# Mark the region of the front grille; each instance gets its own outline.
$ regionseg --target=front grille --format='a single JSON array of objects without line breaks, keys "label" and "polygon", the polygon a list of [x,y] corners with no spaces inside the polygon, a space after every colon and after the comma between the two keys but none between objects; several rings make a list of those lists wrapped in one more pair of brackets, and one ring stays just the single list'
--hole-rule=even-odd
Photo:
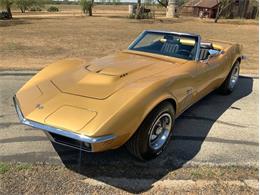
[{"label": "front grille", "polygon": [[58,134],[52,133],[49,132],[49,133],[53,139],[56,143],[59,143],[63,145],[67,145],[67,146],[75,148],[81,150],[87,151],[91,151],[91,144],[87,144],[90,146],[86,146],[85,143],[74,139],[63,136]]}]

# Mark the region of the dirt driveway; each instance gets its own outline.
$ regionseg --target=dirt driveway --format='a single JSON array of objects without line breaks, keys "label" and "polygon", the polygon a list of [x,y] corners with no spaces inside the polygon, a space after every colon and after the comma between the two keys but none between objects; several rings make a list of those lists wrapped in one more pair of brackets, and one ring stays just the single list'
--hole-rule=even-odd
[{"label": "dirt driveway", "polygon": [[[103,13],[103,15],[97,14],[93,17],[75,16],[67,17],[69,16],[60,17],[56,16],[44,18],[45,17],[35,17],[38,15],[30,15],[30,17],[25,17],[28,15],[21,15],[12,21],[0,21],[0,60],[0,69],[19,69],[23,68],[30,69],[39,69],[43,67],[47,64],[60,59],[71,57],[76,57],[88,59],[104,56],[126,48],[136,37],[140,33],[146,29],[154,29],[175,31],[196,33],[201,35],[205,39],[216,39],[241,43],[244,45],[244,53],[249,59],[242,64],[243,71],[248,72],[258,73],[258,23],[244,23],[242,20],[234,23],[221,23],[216,24],[209,20],[203,20],[192,18],[181,18],[169,20],[167,19],[145,20],[138,21],[127,19],[125,13],[121,15],[117,13],[107,15]],[[68,13],[60,13],[61,16]],[[127,8],[123,11],[127,12]]]}]

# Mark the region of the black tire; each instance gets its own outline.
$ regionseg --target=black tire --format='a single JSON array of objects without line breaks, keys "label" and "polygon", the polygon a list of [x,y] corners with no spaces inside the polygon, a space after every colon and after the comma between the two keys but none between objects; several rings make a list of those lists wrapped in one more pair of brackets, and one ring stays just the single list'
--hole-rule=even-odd
[{"label": "black tire", "polygon": [[[237,82],[239,78],[240,64],[240,62],[238,61],[236,61],[227,77],[224,82],[219,88],[218,90],[221,94],[226,95],[227,95],[231,94],[234,90],[236,86]],[[234,73],[234,71],[239,71],[237,72],[238,76],[238,77],[235,83],[234,84],[234,85],[231,84],[232,80],[232,76]]]},{"label": "black tire", "polygon": [[[141,160],[148,160],[153,159],[160,155],[165,149],[169,141],[172,134],[175,118],[175,111],[171,103],[167,102],[163,102],[157,106],[145,119],[142,123],[141,125],[135,133],[126,144],[128,151],[136,157]],[[169,122],[169,124],[168,128],[170,128],[169,134],[165,142],[160,148],[156,149],[155,149],[150,146],[150,142],[152,130],[152,127],[154,127],[157,120],[157,124],[159,119],[167,114],[168,119],[171,118],[171,122]]]}]

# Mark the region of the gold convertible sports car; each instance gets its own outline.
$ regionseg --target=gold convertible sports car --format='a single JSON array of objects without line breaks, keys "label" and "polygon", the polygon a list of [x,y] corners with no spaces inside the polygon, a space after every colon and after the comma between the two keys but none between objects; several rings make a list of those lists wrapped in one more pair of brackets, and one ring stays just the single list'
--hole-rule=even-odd
[{"label": "gold convertible sports car", "polygon": [[228,94],[233,91],[239,78],[240,63],[243,58],[241,51],[241,45],[227,42],[210,40],[202,42],[199,35],[183,33],[148,30],[140,34],[127,50],[111,55],[90,61],[75,59],[65,59],[49,65],[30,80],[20,89],[14,97],[15,106],[20,120],[23,124],[42,129],[53,142],[88,152],[98,152],[116,148],[125,145],[131,153],[141,160],[148,160],[156,157],[165,149],[173,130],[175,119],[190,106],[217,88],[222,94]]}]

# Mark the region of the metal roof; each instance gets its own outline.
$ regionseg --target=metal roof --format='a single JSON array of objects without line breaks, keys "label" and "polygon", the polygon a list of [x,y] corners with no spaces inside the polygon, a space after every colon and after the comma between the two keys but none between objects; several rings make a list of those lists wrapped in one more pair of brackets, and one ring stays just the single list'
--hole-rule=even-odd
[{"label": "metal roof", "polygon": [[184,3],[184,8],[185,6],[188,7],[198,7],[209,8],[213,8],[219,4],[220,3],[219,0],[191,0],[185,4]]}]

